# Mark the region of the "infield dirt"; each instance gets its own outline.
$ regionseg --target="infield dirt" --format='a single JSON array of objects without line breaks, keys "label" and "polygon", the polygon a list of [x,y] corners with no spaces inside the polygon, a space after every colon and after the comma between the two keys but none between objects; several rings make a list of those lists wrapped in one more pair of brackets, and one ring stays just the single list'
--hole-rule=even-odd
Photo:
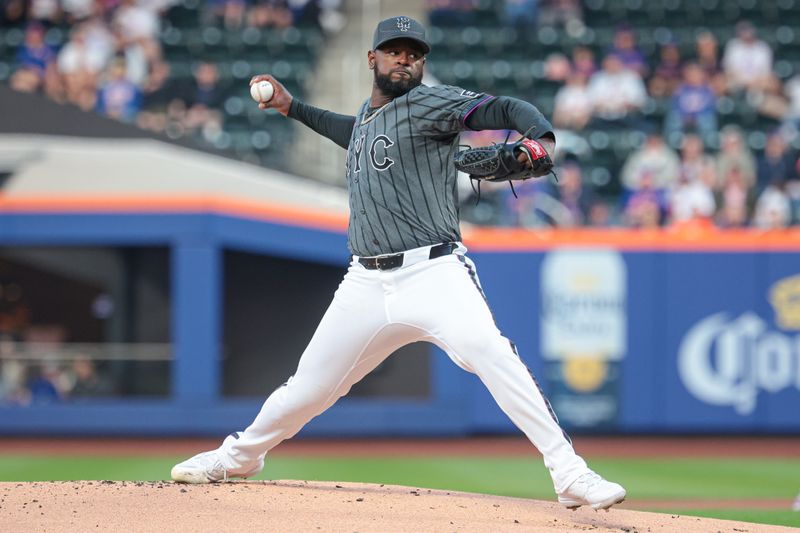
[{"label": "infield dirt", "polygon": [[784,527],[618,509],[598,512],[584,508],[571,512],[553,502],[386,485],[289,481],[253,481],[208,485],[183,485],[165,482],[80,481],[76,482],[54,482],[0,483],[0,529],[5,532],[72,532],[83,531],[192,532],[220,531],[333,532],[527,532],[540,531],[713,532],[749,533],[791,531]]}]

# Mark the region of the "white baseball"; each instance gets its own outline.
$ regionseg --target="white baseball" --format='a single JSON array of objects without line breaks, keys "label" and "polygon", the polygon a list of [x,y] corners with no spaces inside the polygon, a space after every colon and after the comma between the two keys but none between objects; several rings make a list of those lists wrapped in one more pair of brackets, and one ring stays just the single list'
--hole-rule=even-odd
[{"label": "white baseball", "polygon": [[269,81],[260,81],[251,85],[250,90],[251,97],[257,102],[261,103],[264,102],[268,102],[272,97],[274,93],[273,85]]}]

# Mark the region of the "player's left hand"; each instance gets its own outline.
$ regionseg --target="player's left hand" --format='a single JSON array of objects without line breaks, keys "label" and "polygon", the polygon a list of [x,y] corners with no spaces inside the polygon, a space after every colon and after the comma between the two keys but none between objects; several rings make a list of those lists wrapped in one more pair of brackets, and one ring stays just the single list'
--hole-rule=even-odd
[{"label": "player's left hand", "polygon": [[[537,142],[545,151],[548,156],[552,160],[555,147],[555,141],[547,137],[543,137],[533,142]],[[523,164],[528,169],[532,169],[532,159],[529,159],[528,155],[522,150],[518,150],[517,157],[517,161]]]},{"label": "player's left hand", "polygon": [[514,143],[500,144],[463,150],[455,154],[454,163],[457,169],[468,174],[470,178],[496,182],[501,181],[523,180],[547,175],[552,172],[553,162],[546,148],[537,140],[524,138]]}]

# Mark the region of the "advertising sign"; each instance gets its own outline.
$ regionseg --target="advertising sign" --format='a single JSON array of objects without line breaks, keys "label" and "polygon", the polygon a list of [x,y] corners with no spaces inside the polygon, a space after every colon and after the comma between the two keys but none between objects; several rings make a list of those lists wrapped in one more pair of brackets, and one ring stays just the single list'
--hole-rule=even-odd
[{"label": "advertising sign", "polygon": [[556,250],[546,255],[541,268],[541,310],[540,314],[541,354],[546,363],[546,377],[550,390],[549,397],[564,426],[592,429],[608,428],[616,425],[619,408],[619,387],[621,363],[627,352],[627,326],[626,303],[627,293],[626,266],[619,253],[611,250]]},{"label": "advertising sign", "polygon": [[711,314],[696,322],[685,334],[678,349],[677,366],[681,382],[694,399],[707,405],[726,408],[725,411],[744,416],[755,413],[761,395],[772,395],[787,391],[800,392],[800,294],[800,274],[778,280],[770,287],[766,296],[774,312],[774,318],[761,316],[751,309],[737,315],[723,311]]}]

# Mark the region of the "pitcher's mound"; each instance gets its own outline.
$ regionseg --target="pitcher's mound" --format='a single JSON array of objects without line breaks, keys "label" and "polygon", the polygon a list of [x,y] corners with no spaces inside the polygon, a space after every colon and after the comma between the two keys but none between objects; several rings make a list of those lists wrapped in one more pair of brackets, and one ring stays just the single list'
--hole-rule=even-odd
[{"label": "pitcher's mound", "polygon": [[80,481],[68,482],[0,483],[0,523],[4,532],[75,532],[82,531],[195,532],[229,531],[324,532],[444,532],[467,531],[484,532],[577,531],[678,531],[682,533],[715,531],[752,533],[789,529],[747,523],[632,511],[614,508],[607,512],[597,512],[586,508],[570,511],[553,502],[385,485],[292,481],[246,482],[206,485],[185,485],[163,482]]}]

